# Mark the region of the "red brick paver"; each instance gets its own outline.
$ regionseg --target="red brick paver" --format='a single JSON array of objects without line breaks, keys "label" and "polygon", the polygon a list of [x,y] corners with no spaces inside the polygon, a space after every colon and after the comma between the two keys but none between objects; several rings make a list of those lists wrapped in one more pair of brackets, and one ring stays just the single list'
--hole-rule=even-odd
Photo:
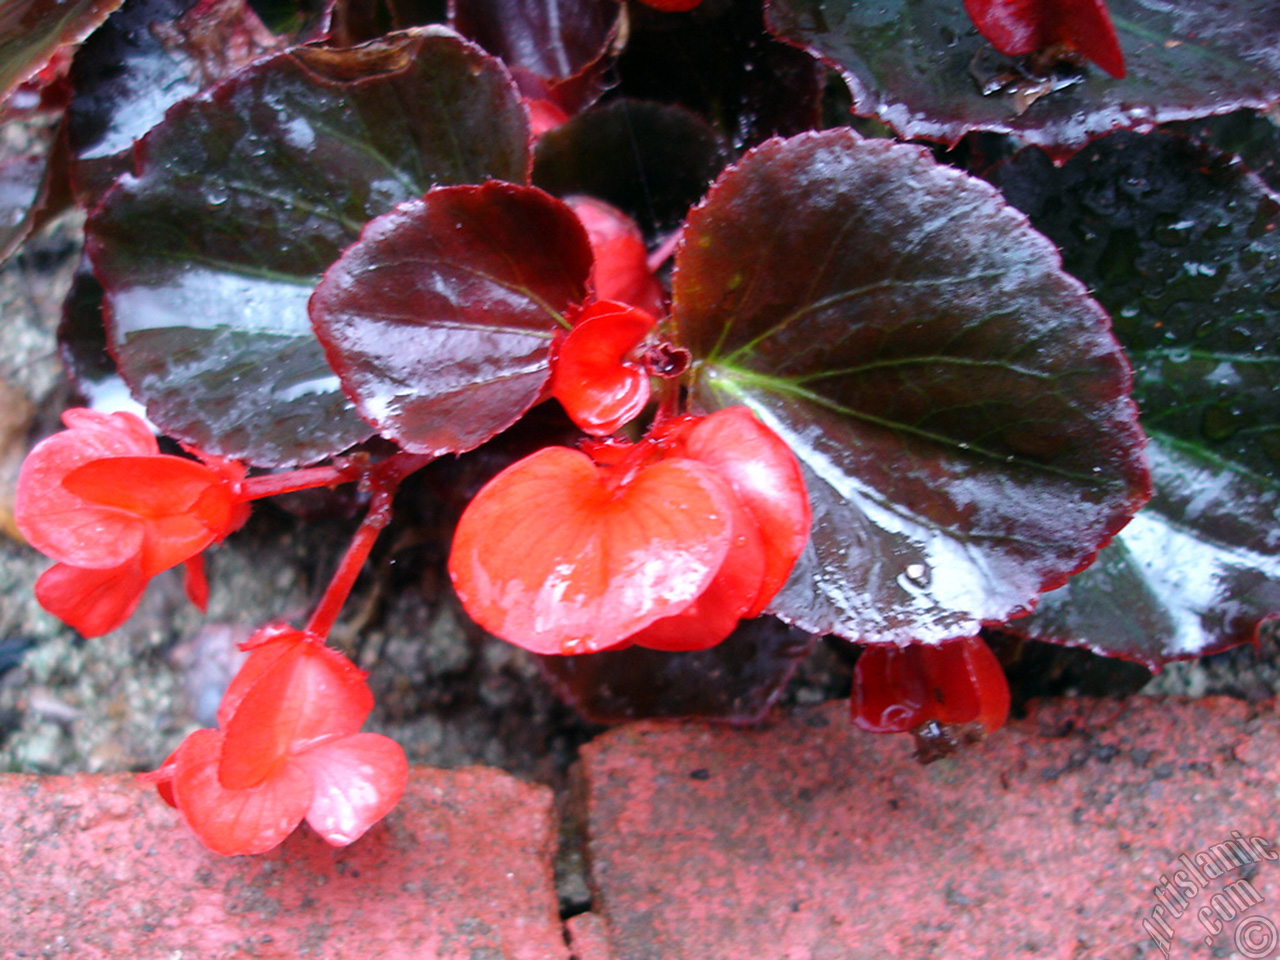
[{"label": "red brick paver", "polygon": [[[612,731],[584,748],[594,906],[606,922],[614,960],[834,960],[1036,958],[1128,960],[1162,955],[1141,922],[1174,933],[1170,957],[1276,957],[1280,948],[1264,950],[1280,921],[1280,868],[1266,858],[1211,880],[1201,868],[1202,885],[1181,864],[1238,835],[1267,841],[1259,850],[1280,851],[1280,723],[1271,704],[1258,708],[1227,700],[1174,703],[1136,699],[1127,703],[1071,702],[1047,706],[966,755],[923,768],[910,759],[906,739],[851,731],[842,703],[799,712],[758,731],[645,723]],[[1179,870],[1199,890],[1173,912],[1159,903],[1152,889]]]},{"label": "red brick paver", "polygon": [[0,777],[0,957],[64,957],[76,960],[218,960],[222,958],[457,958],[461,960],[569,960],[550,869],[556,836],[550,790],[522,783],[500,772],[478,768],[458,771],[414,769],[405,798],[390,816],[349,849],[334,849],[303,828],[276,851],[260,857],[223,858],[203,850],[174,812],[127,777]]},{"label": "red brick paver", "polygon": [[[555,833],[550,792],[490,770],[415,771],[404,802],[352,848],[336,851],[303,830],[266,857],[224,859],[203,851],[171,811],[127,777],[0,777],[0,956],[190,960],[260,957],[576,960],[962,960],[1000,958],[1131,960],[1162,955],[1150,934],[1171,931],[1169,958],[1279,956],[1280,868],[1260,854],[1280,851],[1280,722],[1274,704],[1251,707],[1232,701],[1050,704],[964,756],[920,768],[903,737],[873,737],[850,730],[842,703],[802,710],[755,730],[641,723],[605,734],[584,749],[582,777],[594,901],[591,911],[560,924],[551,874]],[[1251,855],[1214,877],[1231,844]]]}]

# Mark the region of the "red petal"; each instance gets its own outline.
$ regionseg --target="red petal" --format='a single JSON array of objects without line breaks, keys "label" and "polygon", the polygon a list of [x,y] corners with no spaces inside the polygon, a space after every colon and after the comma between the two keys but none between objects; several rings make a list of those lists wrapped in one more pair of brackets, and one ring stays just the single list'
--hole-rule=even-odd
[{"label": "red petal", "polygon": [[965,9],[981,34],[999,51],[1011,56],[1023,56],[1062,42],[1071,46],[1116,78],[1124,78],[1126,71],[1122,51],[1104,0],[964,0]]},{"label": "red petal", "polygon": [[697,7],[703,0],[642,0],[646,5],[664,12],[683,12],[691,10]]},{"label": "red petal", "polygon": [[21,533],[35,548],[58,561],[81,567],[116,567],[138,551],[143,531],[133,518],[124,517],[86,502],[63,487],[63,479],[72,471],[93,460],[112,457],[145,456],[159,452],[154,437],[139,418],[127,413],[103,414],[81,409],[66,410],[62,418],[69,428],[36,444],[22,465],[15,496],[15,521]]},{"label": "red petal", "polygon": [[259,675],[240,698],[224,728],[226,736],[219,773],[223,785],[230,789],[246,788],[272,776],[291,754],[299,753],[322,741],[354,733],[360,728],[374,704],[363,673],[342,655],[315,640],[283,638],[275,643],[290,645],[283,655],[276,657],[268,644],[251,652],[245,666],[256,658],[272,657],[268,669],[252,668]]},{"label": "red petal", "polygon": [[980,637],[963,637],[940,644],[914,644],[903,648],[875,644],[864,649],[856,665],[852,703],[854,723],[861,728],[875,732],[905,732],[929,721],[950,724],[979,723],[989,734],[1004,724],[1011,704],[1007,682],[996,658]]},{"label": "red petal", "polygon": [[548,99],[523,97],[522,100],[529,114],[530,132],[532,137],[536,138],[566,122],[569,118],[565,111],[554,102]]},{"label": "red petal", "polygon": [[308,773],[313,786],[313,799],[306,816],[308,823],[331,845],[344,846],[356,840],[397,804],[407,784],[408,766],[403,750],[395,741],[374,733],[357,733],[318,746],[296,757],[293,763]]},{"label": "red petal", "polygon": [[70,493],[87,501],[149,518],[187,514],[210,486],[225,485],[222,477],[202,464],[179,457],[158,454],[153,456],[116,457],[93,460],[68,472],[62,483]]},{"label": "red petal", "polygon": [[880,733],[907,733],[933,718],[929,708],[932,699],[927,689],[927,678],[916,655],[909,652],[916,649],[915,645],[904,648],[889,644],[873,644],[863,647],[855,667],[851,703],[853,724],[863,730]]},{"label": "red petal", "polygon": [[656,315],[663,312],[663,289],[648,266],[648,253],[641,230],[628,215],[606,203],[589,197],[572,196],[565,199],[587,231],[593,254],[592,287],[597,299],[617,301],[634,306]]},{"label": "red petal", "polygon": [[718,571],[730,547],[732,528],[730,494],[709,468],[689,460],[662,461],[640,469],[632,480],[614,489],[590,458],[578,451],[555,447],[542,450],[502,471],[476,496],[459,521],[448,566],[456,589],[470,616],[492,633],[535,652],[549,654],[593,652],[618,643],[658,619],[680,612],[704,591]]},{"label": "red petal", "polygon": [[225,735],[214,730],[199,730],[189,736],[177,752],[173,782],[173,794],[179,808],[201,842],[212,851],[225,855],[255,854],[265,852],[278,845],[301,822],[312,802],[312,783],[307,771],[292,764],[284,764],[274,775],[258,785],[245,789],[228,789],[219,781],[218,768]]},{"label": "red petal", "polygon": [[41,606],[88,637],[100,636],[121,626],[133,612],[144,593],[149,578],[143,575],[136,557],[116,567],[103,569],[87,569],[59,563],[45,571],[37,580],[34,592]]},{"label": "red petal", "polygon": [[575,325],[559,345],[553,364],[551,392],[578,426],[586,433],[597,436],[610,435],[642,411],[650,396],[649,377],[639,363],[626,361],[626,356],[639,345],[657,322],[649,313],[622,304],[604,301],[592,304],[583,311]]},{"label": "red petal", "polygon": [[738,500],[734,498],[733,544],[716,577],[703,593],[681,613],[657,621],[629,638],[636,645],[665,651],[688,651],[708,649],[722,642],[755,605],[766,569],[766,552],[758,524]]},{"label": "red petal", "polygon": [[1122,50],[1104,0],[1055,0],[1059,20],[1058,39],[1071,45],[1113,77],[1121,79],[1127,75]]},{"label": "red petal", "polygon": [[153,785],[163,802],[172,807],[177,807],[177,803],[173,793],[173,779],[176,768],[176,759],[180,746],[169,755],[158,769],[136,775],[135,780],[140,783]]},{"label": "red petal", "polygon": [[194,606],[202,612],[207,610],[209,591],[209,586],[205,572],[203,554],[198,554],[186,560],[184,569],[185,575],[185,588],[188,598]]},{"label": "red petal", "polygon": [[980,637],[969,637],[943,644],[940,650],[951,656],[954,673],[974,691],[978,704],[976,711],[965,722],[975,722],[981,725],[988,734],[1002,727],[1007,719],[1010,706],[1010,693],[1006,677],[995,655]]},{"label": "red petal", "polygon": [[808,540],[811,521],[811,510],[800,466],[787,444],[744,407],[731,407],[717,412],[695,423],[686,436],[683,454],[713,467],[728,483],[736,496],[756,520],[765,546],[766,566],[756,601],[742,616],[757,616],[785,583],[798,557]]},{"label": "red petal", "polygon": [[240,650],[250,653],[228,686],[218,707],[217,720],[219,728],[224,730],[242,701],[255,684],[273,668],[275,661],[289,653],[294,643],[304,641],[307,635],[288,624],[272,623],[261,628],[238,646]]},{"label": "red petal", "polygon": [[124,457],[93,461],[70,472],[62,482],[66,489],[86,502],[112,508],[124,517],[140,517],[144,525],[143,569],[149,576],[179,564],[224,535],[238,503],[230,484],[219,474],[204,465],[183,458],[159,455],[150,457]]}]

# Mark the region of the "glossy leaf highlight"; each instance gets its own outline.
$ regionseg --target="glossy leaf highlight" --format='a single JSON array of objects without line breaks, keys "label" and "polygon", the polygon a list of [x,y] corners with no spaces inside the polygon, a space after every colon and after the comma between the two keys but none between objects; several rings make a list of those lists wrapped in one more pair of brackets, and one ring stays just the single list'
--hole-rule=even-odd
[{"label": "glossy leaf highlight", "polygon": [[695,355],[693,398],[707,408],[745,404],[790,447],[803,466],[813,512],[813,535],[788,584],[767,609],[806,630],[866,642],[939,642],[1029,609],[1037,596],[1082,567],[1148,497],[1148,483],[1127,366],[1103,312],[1061,268],[1057,252],[987,186],[936,164],[919,148],[859,139],[847,130],[769,142],[725,173],[693,214],[676,260],[672,310],[683,342]]},{"label": "glossy leaf highlight", "polygon": [[323,278],[310,302],[311,317],[332,365],[363,416],[383,433],[411,452],[437,455],[471,450],[509,426],[542,397],[550,373],[549,354],[553,336],[565,323],[562,313],[585,298],[592,256],[585,232],[569,208],[537,189],[491,182],[483,186],[439,188],[373,221]]},{"label": "glossy leaf highlight", "polygon": [[852,94],[855,114],[878,117],[903,137],[921,137],[953,143],[972,129],[1011,133],[1060,155],[1068,155],[1094,137],[1115,130],[1216,114],[1243,107],[1266,108],[1280,98],[1280,9],[1270,0],[1242,0],[1230,3],[1151,3],[1144,0],[1107,0],[1127,66],[1127,76],[1120,81],[1093,68],[1051,68],[1029,81],[1027,66],[995,53],[971,23],[961,4],[950,0],[863,2],[859,0],[768,0],[766,18],[772,33],[808,50],[840,70]]},{"label": "glossy leaf highlight", "polygon": [[354,50],[302,48],[254,64],[214,91],[178,104],[145,139],[140,172],[117,185],[87,225],[89,250],[105,291],[111,347],[127,382],[165,432],[219,454],[273,466],[293,465],[333,454],[368,436],[313,334],[305,306],[315,282],[369,219],[439,183],[477,182],[493,177],[522,180],[527,176],[527,137],[524,113],[503,67],[448,31],[426,28]]},{"label": "glossy leaf highlight", "polygon": [[245,0],[132,0],[88,39],[74,60],[71,79],[75,92],[67,112],[68,145],[73,159],[73,180],[79,199],[86,208],[97,202],[118,175],[131,171],[132,145],[163,118],[166,109],[223,79],[261,55],[284,44],[284,39],[271,36]]},{"label": "glossy leaf highlight", "polygon": [[1227,155],[1217,155],[1178,136],[1123,134],[1100,141],[1057,170],[1036,153],[1023,153],[993,172],[999,185],[1065,253],[1065,266],[1093,288],[1115,318],[1115,329],[1135,365],[1135,393],[1151,443],[1149,453],[1156,490],[1152,501],[1081,576],[1046,597],[1035,615],[1010,627],[1038,638],[1072,642],[1155,665],[1250,640],[1261,620],[1280,611],[1280,238],[1280,206],[1272,192]]}]

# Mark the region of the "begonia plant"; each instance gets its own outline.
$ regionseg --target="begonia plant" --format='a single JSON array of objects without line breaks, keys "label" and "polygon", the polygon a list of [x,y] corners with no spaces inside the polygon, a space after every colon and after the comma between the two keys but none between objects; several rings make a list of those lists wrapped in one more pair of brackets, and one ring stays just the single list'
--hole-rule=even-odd
[{"label": "begonia plant", "polygon": [[[4,161],[4,253],[71,202],[86,210],[86,261],[67,302],[60,340],[83,407],[65,411],[66,430],[39,441],[23,466],[15,510],[22,535],[56,562],[35,587],[41,604],[90,638],[121,626],[155,574],[185,564],[192,600],[206,601],[201,553],[234,533],[259,498],[354,483],[369,509],[328,588],[304,626],[273,622],[255,633],[211,729],[195,732],[145,778],[216,853],[258,853],[275,846],[303,820],[331,844],[352,843],[396,804],[408,770],[399,746],[361,728],[373,705],[363,674],[325,641],[406,479],[442,458],[473,459],[484,478],[456,519],[446,566],[462,607],[484,631],[539,655],[554,686],[596,720],[645,713],[760,718],[816,637],[859,649],[851,711],[862,730],[914,733],[925,760],[997,730],[1010,712],[1009,686],[982,633],[993,627],[1156,665],[1250,640],[1280,609],[1280,270],[1280,196],[1267,152],[1280,93],[1280,24],[1270,0],[1158,6],[1132,0],[862,2],[858,0],[489,0],[257,3],[245,0],[20,1],[0,22],[4,118],[45,130],[40,151]],[[502,437],[544,405],[560,406],[574,427],[510,457]],[[122,382],[148,419],[102,405]]]}]

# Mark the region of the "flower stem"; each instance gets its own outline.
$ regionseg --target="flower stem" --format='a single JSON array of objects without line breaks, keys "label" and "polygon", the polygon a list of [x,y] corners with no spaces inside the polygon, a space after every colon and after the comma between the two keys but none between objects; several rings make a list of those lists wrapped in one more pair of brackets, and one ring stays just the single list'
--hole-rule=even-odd
[{"label": "flower stem", "polygon": [[305,628],[307,633],[320,637],[326,637],[332,628],[354,585],[380,533],[390,520],[392,503],[400,483],[408,476],[428,463],[432,457],[401,453],[393,456],[369,469],[363,479],[373,491],[370,507],[353,538],[325,592]]},{"label": "flower stem", "polygon": [[321,487],[330,487],[360,479],[365,468],[353,458],[328,465],[246,478],[239,483],[241,500],[248,501]]},{"label": "flower stem", "polygon": [[650,273],[656,273],[673,254],[683,237],[684,229],[683,225],[669,236],[648,256],[646,265]]}]

